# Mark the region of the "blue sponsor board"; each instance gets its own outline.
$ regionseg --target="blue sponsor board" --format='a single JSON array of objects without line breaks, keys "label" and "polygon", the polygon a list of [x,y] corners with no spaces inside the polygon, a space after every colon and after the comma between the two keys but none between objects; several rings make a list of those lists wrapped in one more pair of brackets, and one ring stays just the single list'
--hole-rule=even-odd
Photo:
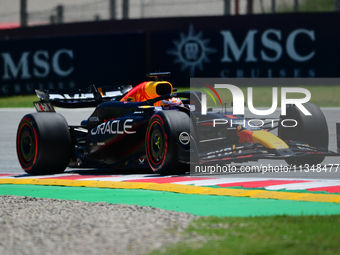
[{"label": "blue sponsor board", "polygon": [[311,78],[340,77],[340,33],[336,33],[340,13],[300,13],[296,14],[222,16],[210,17],[192,17],[92,22],[14,29],[0,32],[0,96],[16,94],[34,94],[34,88],[44,89],[55,88],[84,88],[93,83],[99,86],[128,84],[135,85],[144,80],[146,72],[169,71],[173,74],[168,79],[175,87],[188,86],[191,77],[245,78]]},{"label": "blue sponsor board", "polygon": [[[331,13],[311,14],[268,15],[233,17],[208,17],[201,20],[193,19],[188,19],[179,32],[163,32],[153,33],[151,37],[152,46],[151,57],[152,61],[151,67],[163,70],[170,70],[174,73],[180,73],[187,78],[192,77],[250,78],[301,78],[340,77],[340,62],[337,57],[340,53],[338,45],[340,41],[340,34],[335,32],[334,28],[328,24],[335,24],[340,15]],[[201,22],[205,19],[206,23]]]},{"label": "blue sponsor board", "polygon": [[141,77],[145,77],[145,43],[144,34],[138,33],[130,34],[85,36],[47,38],[16,40],[0,41],[0,95],[4,96],[8,95],[29,94],[33,94],[35,89],[54,89],[85,88],[92,84],[99,86],[116,85],[123,85],[127,83],[134,85],[138,83]]}]

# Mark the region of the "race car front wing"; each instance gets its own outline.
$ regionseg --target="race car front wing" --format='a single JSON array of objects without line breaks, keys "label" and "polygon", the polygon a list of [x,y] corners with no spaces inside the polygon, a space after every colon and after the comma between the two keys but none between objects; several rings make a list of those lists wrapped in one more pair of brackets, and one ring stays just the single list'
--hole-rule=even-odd
[{"label": "race car front wing", "polygon": [[333,156],[340,156],[340,152],[336,153],[320,147],[314,147],[302,142],[296,141],[285,141],[289,147],[288,149],[270,149],[266,148],[260,144],[252,143],[248,143],[236,144],[221,148],[211,151],[201,153],[200,152],[198,156],[199,160],[199,164],[209,163],[210,162],[223,161],[227,163],[231,162],[238,163],[252,161],[257,161],[260,159],[279,159],[284,160],[290,158],[294,159],[295,158],[310,156],[316,157]]}]

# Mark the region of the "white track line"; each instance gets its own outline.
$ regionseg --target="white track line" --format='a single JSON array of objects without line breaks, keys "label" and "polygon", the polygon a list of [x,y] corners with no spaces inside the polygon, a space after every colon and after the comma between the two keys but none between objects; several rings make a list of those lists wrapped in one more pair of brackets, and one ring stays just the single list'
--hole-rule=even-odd
[{"label": "white track line", "polygon": [[243,178],[217,178],[219,179],[201,180],[186,181],[180,182],[174,182],[174,184],[194,185],[197,186],[206,186],[222,184],[233,183],[244,182],[259,181],[268,180],[270,179],[262,178],[251,178],[247,179]]},{"label": "white track line", "polygon": [[122,175],[114,177],[97,177],[91,178],[77,179],[80,180],[89,180],[106,181],[114,181],[118,182],[125,181],[141,179],[143,179],[156,178],[154,179],[161,177],[157,174],[153,174],[151,175],[142,175],[144,176],[138,175]]},{"label": "white track line", "polygon": [[266,190],[278,190],[282,189],[291,190],[303,190],[313,188],[317,188],[333,186],[340,186],[340,180],[339,182],[333,181],[312,181],[314,182],[296,183],[290,184],[274,185],[265,187]]}]

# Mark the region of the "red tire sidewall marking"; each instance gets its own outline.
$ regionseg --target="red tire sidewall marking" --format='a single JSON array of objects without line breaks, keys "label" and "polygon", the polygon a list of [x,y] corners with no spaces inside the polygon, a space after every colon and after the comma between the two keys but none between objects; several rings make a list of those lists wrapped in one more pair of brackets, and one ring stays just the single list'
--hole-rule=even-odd
[{"label": "red tire sidewall marking", "polygon": [[164,122],[162,118],[160,118],[162,117],[157,114],[153,116],[152,119],[157,118],[161,121],[163,126],[164,126]]},{"label": "red tire sidewall marking", "polygon": [[[19,162],[23,169],[27,171],[30,171],[35,163],[37,158],[38,147],[37,134],[35,128],[34,129],[32,125],[30,125],[31,120],[28,118],[24,118],[21,124],[18,134],[17,142],[17,146],[18,150],[17,150],[19,158]],[[20,141],[22,129],[26,126],[28,126],[29,129],[31,129],[33,135],[34,134],[35,145],[35,149],[34,154],[33,161],[26,163],[28,164],[23,163],[27,160],[23,160],[21,153]]]},{"label": "red tire sidewall marking", "polygon": [[[157,171],[161,165],[162,166],[163,166],[166,158],[167,152],[167,137],[164,131],[164,127],[165,126],[161,125],[165,123],[159,115],[155,115],[151,120],[151,124],[148,130],[147,137],[147,155],[151,155],[150,152],[150,134],[152,127],[156,124],[158,124],[161,128],[163,132],[164,136],[164,152],[161,159],[159,163],[153,162],[153,161],[151,156],[147,156],[147,161],[148,159],[149,164],[153,171]],[[156,121],[155,118],[158,118],[162,123],[162,124],[156,119]],[[158,168],[156,168],[152,165],[158,166]]]}]

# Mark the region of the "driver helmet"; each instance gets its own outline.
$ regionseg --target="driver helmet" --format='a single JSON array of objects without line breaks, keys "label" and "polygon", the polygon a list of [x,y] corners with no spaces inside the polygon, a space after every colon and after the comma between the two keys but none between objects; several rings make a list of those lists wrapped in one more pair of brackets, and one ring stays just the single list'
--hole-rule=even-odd
[{"label": "driver helmet", "polygon": [[184,106],[180,98],[174,97],[167,99],[161,101],[161,105],[163,109],[177,109],[178,106]]}]

